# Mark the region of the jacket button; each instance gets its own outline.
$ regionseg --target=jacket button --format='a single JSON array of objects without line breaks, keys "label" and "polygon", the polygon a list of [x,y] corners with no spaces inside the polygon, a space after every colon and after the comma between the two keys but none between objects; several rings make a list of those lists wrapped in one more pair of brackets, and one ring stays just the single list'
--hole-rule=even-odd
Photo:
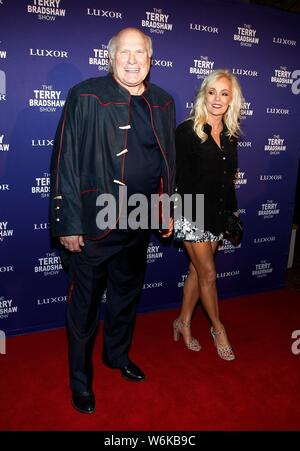
[{"label": "jacket button", "polygon": [[227,172],[228,171],[224,170],[224,174],[227,174]]},{"label": "jacket button", "polygon": [[226,160],[226,157],[223,157],[223,160]]},{"label": "jacket button", "polygon": [[59,222],[60,220],[60,218],[56,218],[56,221]]}]

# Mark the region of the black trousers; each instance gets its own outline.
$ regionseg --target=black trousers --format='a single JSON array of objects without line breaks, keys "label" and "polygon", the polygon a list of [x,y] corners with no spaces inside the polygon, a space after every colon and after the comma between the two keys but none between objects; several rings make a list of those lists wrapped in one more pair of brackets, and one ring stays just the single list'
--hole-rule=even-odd
[{"label": "black trousers", "polygon": [[70,385],[72,390],[81,391],[91,390],[93,379],[93,370],[92,355],[99,322],[99,308],[101,296],[107,287],[107,296],[105,306],[103,335],[103,362],[112,367],[119,367],[127,364],[135,322],[136,306],[139,300],[143,285],[146,263],[146,255],[150,234],[148,230],[114,230],[104,240],[94,241],[86,241],[81,253],[74,253],[69,256],[70,288],[67,312],[67,327],[69,342],[69,357]]}]

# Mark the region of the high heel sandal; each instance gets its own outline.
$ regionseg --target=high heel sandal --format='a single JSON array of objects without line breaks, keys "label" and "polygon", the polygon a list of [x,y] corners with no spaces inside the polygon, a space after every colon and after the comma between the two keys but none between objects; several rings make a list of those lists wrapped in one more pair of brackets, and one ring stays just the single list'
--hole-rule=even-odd
[{"label": "high heel sandal", "polygon": [[[180,337],[180,335],[184,338],[182,331],[183,326],[184,327],[190,327],[191,323],[187,321],[182,320],[178,317],[173,323],[173,335],[174,341],[178,341]],[[201,350],[201,346],[196,338],[192,337],[191,341],[187,344],[184,340],[186,347],[190,350],[195,351],[199,351]]]},{"label": "high heel sandal", "polygon": [[211,327],[210,332],[214,341],[215,347],[216,345],[217,352],[220,358],[225,359],[223,360],[231,361],[235,359],[235,356],[232,349],[230,345],[225,346],[223,345],[217,345],[216,341],[216,337],[220,335],[224,335],[225,331],[224,327],[217,331],[215,331],[213,327]]}]

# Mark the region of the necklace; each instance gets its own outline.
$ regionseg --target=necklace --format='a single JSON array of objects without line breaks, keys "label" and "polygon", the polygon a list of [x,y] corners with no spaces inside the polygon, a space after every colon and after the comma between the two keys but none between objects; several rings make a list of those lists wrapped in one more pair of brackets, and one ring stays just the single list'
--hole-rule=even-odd
[{"label": "necklace", "polygon": [[214,135],[219,135],[221,132],[223,128],[221,124],[221,128],[219,125],[215,131],[212,127],[211,133]]}]

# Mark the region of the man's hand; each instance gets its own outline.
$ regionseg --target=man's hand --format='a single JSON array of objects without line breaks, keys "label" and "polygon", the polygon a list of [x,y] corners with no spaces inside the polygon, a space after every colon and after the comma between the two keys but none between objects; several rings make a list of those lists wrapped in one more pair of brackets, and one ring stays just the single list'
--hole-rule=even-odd
[{"label": "man's hand", "polygon": [[172,218],[170,218],[169,221],[169,226],[168,230],[164,231],[160,231],[160,233],[163,238],[167,238],[171,236],[173,232],[174,223],[174,219]]},{"label": "man's hand", "polygon": [[65,248],[67,250],[71,252],[81,252],[81,247],[85,246],[84,245],[84,241],[82,236],[80,235],[76,235],[74,236],[66,236],[60,237],[60,241],[61,243]]}]

